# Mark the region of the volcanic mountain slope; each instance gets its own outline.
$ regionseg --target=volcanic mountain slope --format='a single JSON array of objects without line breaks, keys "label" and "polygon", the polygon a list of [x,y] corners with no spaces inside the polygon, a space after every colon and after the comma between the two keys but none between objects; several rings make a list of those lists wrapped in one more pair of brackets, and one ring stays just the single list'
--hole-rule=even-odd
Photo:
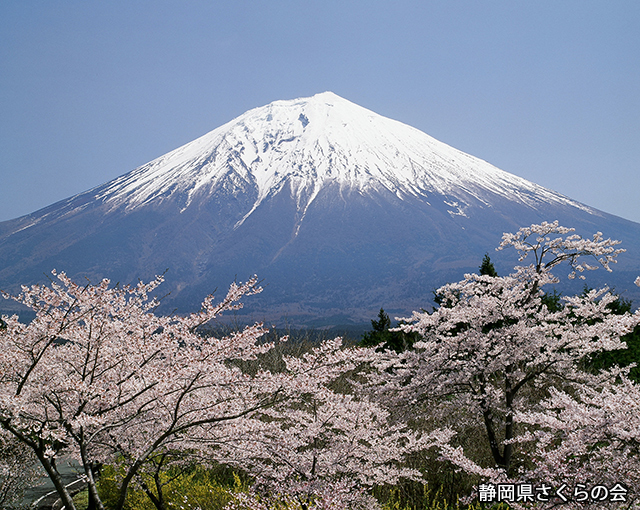
[{"label": "volcanic mountain slope", "polygon": [[[430,303],[432,289],[477,268],[485,251],[493,255],[503,233],[532,223],[557,219],[587,236],[599,230],[612,237],[622,239],[629,253],[622,255],[615,281],[619,290],[630,289],[640,263],[640,225],[601,212],[515,176],[438,141],[416,129],[381,116],[328,92],[308,98],[276,102],[250,111],[207,134],[112,181],[21,218],[0,223],[0,288],[16,291],[17,284],[41,282],[53,268],[95,281],[105,276],[120,282],[147,280],[167,269],[165,291],[172,293],[165,300],[164,309],[193,310],[203,296],[218,288],[221,294],[233,279],[245,280],[256,272],[264,281],[265,291],[247,302],[254,318],[285,320],[297,324],[325,318],[330,321],[361,320],[373,316],[380,306],[402,314]],[[514,254],[502,254],[504,272],[515,263]]]}]

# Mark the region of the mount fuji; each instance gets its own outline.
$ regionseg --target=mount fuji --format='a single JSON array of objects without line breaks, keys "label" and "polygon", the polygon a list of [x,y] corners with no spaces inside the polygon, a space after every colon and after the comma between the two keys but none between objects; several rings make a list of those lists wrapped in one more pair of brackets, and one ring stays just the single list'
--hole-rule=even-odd
[{"label": "mount fuji", "polygon": [[217,129],[114,180],[23,217],[0,223],[0,288],[14,293],[20,284],[43,282],[53,268],[95,282],[104,277],[124,283],[147,280],[167,269],[163,307],[183,311],[196,308],[202,297],[218,288],[221,295],[233,279],[245,280],[255,273],[263,279],[264,293],[247,299],[245,317],[295,325],[367,321],[381,306],[393,313],[404,314],[429,304],[433,288],[477,269],[484,253],[489,252],[503,275],[517,262],[513,254],[494,252],[503,232],[515,231],[521,226],[558,219],[562,225],[575,227],[583,236],[601,231],[608,237],[621,239],[626,250],[613,274],[595,272],[627,297],[636,298],[632,284],[640,266],[640,225],[592,208],[499,169],[486,162],[455,149],[414,128],[371,112],[328,91],[309,98],[275,102],[249,111]]}]

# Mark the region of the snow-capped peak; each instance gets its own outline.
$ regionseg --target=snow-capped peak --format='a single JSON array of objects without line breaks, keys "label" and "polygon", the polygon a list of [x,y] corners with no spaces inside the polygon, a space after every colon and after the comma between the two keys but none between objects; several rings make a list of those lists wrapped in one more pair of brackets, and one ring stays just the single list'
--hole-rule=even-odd
[{"label": "snow-capped peak", "polygon": [[197,197],[207,198],[224,179],[255,189],[257,197],[253,207],[239,223],[252,213],[265,198],[280,191],[288,182],[302,216],[326,183],[338,184],[340,188],[369,193],[386,189],[400,198],[439,195],[446,196],[452,213],[464,215],[470,197],[486,205],[496,195],[534,207],[548,201],[589,209],[563,196],[499,169],[486,162],[457,150],[408,125],[386,118],[346,100],[331,92],[324,92],[308,98],[274,102],[263,107],[253,109],[205,135],[99,188],[98,198],[115,206],[124,205],[128,210],[150,202],[169,199],[176,193],[186,198],[183,208],[189,207]]}]

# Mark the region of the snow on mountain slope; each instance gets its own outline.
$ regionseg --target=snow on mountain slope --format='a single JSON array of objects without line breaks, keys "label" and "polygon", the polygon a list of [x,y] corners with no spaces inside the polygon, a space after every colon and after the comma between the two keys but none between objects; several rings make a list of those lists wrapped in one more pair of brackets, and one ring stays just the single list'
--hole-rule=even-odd
[{"label": "snow on mountain slope", "polygon": [[166,311],[196,309],[202,297],[216,289],[224,289],[235,278],[244,280],[256,273],[265,281],[266,291],[250,300],[257,318],[307,325],[333,316],[332,321],[369,320],[381,307],[403,316],[430,303],[433,289],[477,268],[484,254],[490,252],[499,272],[506,272],[516,263],[508,252],[493,252],[504,232],[513,232],[522,226],[556,219],[587,237],[598,231],[621,240],[628,250],[610,279],[606,272],[590,284],[610,283],[632,300],[640,259],[640,225],[596,210],[506,172],[436,140],[414,128],[376,114],[326,91],[310,98],[276,102],[253,110],[201,137],[114,180],[20,218],[0,223],[0,289],[18,292],[21,284],[39,283],[54,268],[76,278],[97,281],[104,277],[127,284],[168,271],[163,291],[171,293],[163,302]]},{"label": "snow on mountain slope", "polygon": [[249,111],[232,121],[189,143],[99,188],[98,198],[114,207],[123,206],[129,210],[151,202],[169,199],[176,194],[187,195],[182,209],[189,207],[197,197],[206,198],[224,178],[253,187],[257,192],[255,203],[238,225],[255,210],[266,197],[280,191],[287,180],[302,216],[323,187],[329,183],[367,194],[384,188],[402,199],[410,196],[428,198],[434,195],[449,196],[450,213],[464,215],[472,197],[488,206],[496,195],[534,208],[550,203],[569,205],[592,213],[596,211],[556,193],[499,169],[486,162],[455,149],[414,128],[384,117],[352,103],[330,92],[325,92],[309,98],[276,102]]}]

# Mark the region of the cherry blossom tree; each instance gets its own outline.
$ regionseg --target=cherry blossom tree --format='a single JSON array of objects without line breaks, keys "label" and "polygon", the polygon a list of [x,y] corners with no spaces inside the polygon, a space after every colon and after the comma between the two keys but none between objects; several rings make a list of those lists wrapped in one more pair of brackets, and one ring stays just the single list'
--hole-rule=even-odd
[{"label": "cherry blossom tree", "polygon": [[[538,410],[516,413],[516,420],[530,425],[531,429],[517,439],[521,442],[531,441],[534,445],[530,458],[533,465],[520,476],[530,481],[543,481],[557,487],[566,487],[564,496],[574,500],[567,503],[571,509],[602,508],[604,501],[615,503],[621,508],[640,508],[640,496],[637,491],[640,486],[640,387],[619,370],[601,374],[601,385],[598,389],[585,385],[570,393],[554,388],[550,389],[550,397],[542,402]],[[597,494],[593,491],[595,487],[600,487]]]},{"label": "cherry blossom tree", "polygon": [[[405,423],[393,421],[388,411],[359,391],[353,380],[379,356],[373,348],[343,348],[340,338],[326,341],[302,356],[284,356],[283,361],[286,367],[283,372],[288,381],[284,391],[291,396],[255,414],[250,431],[246,426],[234,437],[228,437],[221,443],[214,444],[209,456],[246,470],[257,479],[256,490],[282,501],[289,501],[302,509],[321,508],[376,508],[377,504],[365,491],[375,485],[397,483],[400,478],[421,479],[421,472],[406,467],[406,456],[413,452],[446,443],[450,435],[445,430],[422,435],[410,429]],[[249,498],[244,501],[245,508],[261,508],[257,498]]]},{"label": "cherry blossom tree", "polygon": [[451,443],[444,456],[470,473],[496,477],[514,475],[514,468],[527,460],[517,457],[516,437],[520,413],[532,410],[556,387],[570,393],[586,386],[597,387],[598,377],[580,370],[581,360],[591,353],[622,348],[626,345],[619,339],[638,323],[638,316],[613,314],[607,305],[616,299],[606,288],[567,298],[560,310],[551,310],[545,305],[544,286],[560,281],[553,272],[564,263],[569,265],[569,279],[600,267],[608,271],[621,250],[616,247],[620,242],[603,238],[601,232],[586,240],[571,229],[547,222],[520,229],[516,234],[505,234],[498,249],[516,248],[520,262],[532,261],[528,265],[517,265],[512,275],[504,277],[467,274],[462,281],[438,288],[441,306],[432,312],[415,312],[402,329],[409,332],[418,332],[422,337],[413,350],[396,356],[390,355],[379,367],[392,375],[384,386],[394,395],[403,397],[404,406],[422,404],[432,421],[441,424],[450,416],[455,416],[458,430],[476,425],[482,426],[490,462],[485,462],[476,454],[469,453]]},{"label": "cherry blossom tree", "polygon": [[[157,301],[149,297],[162,282],[162,278],[132,287],[110,287],[108,279],[96,285],[79,286],[63,273],[56,274],[49,286],[24,287],[20,295],[13,298],[34,310],[37,317],[29,324],[21,324],[16,317],[4,317],[0,338],[0,424],[3,430],[32,451],[53,482],[65,506],[73,510],[73,502],[60,477],[56,464],[62,457],[74,459],[81,465],[94,507],[105,508],[96,489],[96,476],[101,464],[117,461],[119,492],[113,507],[123,509],[129,488],[144,481],[143,474],[187,459],[199,450],[206,458],[238,467],[255,475],[261,487],[284,497],[294,497],[304,507],[327,498],[345,508],[369,501],[364,489],[376,483],[394,483],[400,476],[418,478],[419,473],[401,466],[405,454],[443,441],[440,434],[420,437],[402,424],[391,422],[388,412],[346,383],[347,377],[379,356],[372,348],[343,349],[340,339],[328,341],[303,356],[284,356],[282,371],[264,370],[256,360],[274,346],[260,341],[265,331],[260,323],[223,338],[201,336],[196,329],[224,311],[239,307],[239,298],[260,291],[255,278],[242,285],[233,284],[224,300],[216,304],[211,296],[204,301],[201,312],[184,317],[155,315]],[[159,510],[165,509],[160,486],[152,500]]]},{"label": "cherry blossom tree", "polygon": [[259,341],[265,330],[257,324],[224,338],[205,337],[197,334],[197,328],[225,311],[240,307],[239,298],[261,291],[255,278],[244,284],[233,284],[225,298],[216,304],[211,296],[204,301],[201,311],[184,317],[154,315],[157,301],[149,297],[162,281],[162,277],[133,287],[110,287],[108,279],[94,285],[79,286],[64,274],[54,273],[55,279],[49,286],[23,287],[21,294],[14,299],[35,311],[37,317],[28,324],[21,324],[16,317],[3,317],[4,326],[0,331],[0,426],[33,452],[52,481],[67,509],[74,510],[74,504],[61,479],[56,463],[62,456],[75,459],[82,467],[93,503],[97,508],[104,508],[96,490],[95,473],[100,464],[118,459],[124,467],[116,509],[122,509],[129,485],[146,462],[159,452],[182,443],[191,429],[207,424],[211,430],[224,428],[278,400],[280,381],[266,372],[245,373],[233,364],[232,360],[249,360],[273,347]]}]

